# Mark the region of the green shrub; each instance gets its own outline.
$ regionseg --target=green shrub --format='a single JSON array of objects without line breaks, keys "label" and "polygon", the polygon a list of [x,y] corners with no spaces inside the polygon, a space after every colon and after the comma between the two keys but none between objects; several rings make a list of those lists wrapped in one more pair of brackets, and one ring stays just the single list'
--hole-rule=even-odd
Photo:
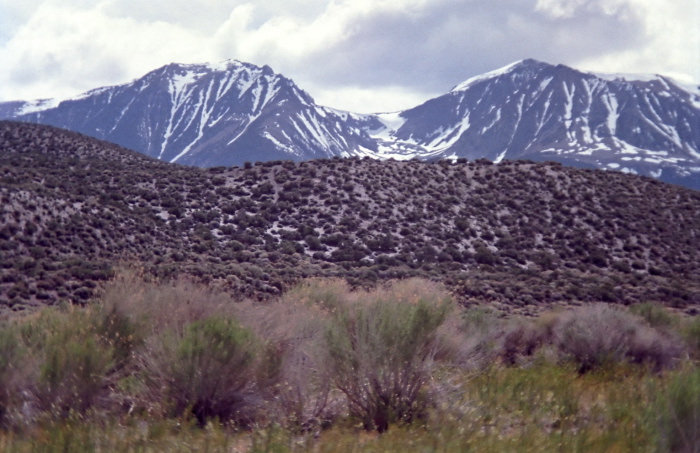
[{"label": "green shrub", "polygon": [[366,429],[386,430],[391,423],[402,421],[409,422],[422,415],[428,402],[423,391],[432,371],[433,358],[439,346],[436,332],[446,318],[450,305],[444,300],[433,300],[420,296],[414,300],[404,297],[392,298],[390,291],[375,298],[343,307],[334,312],[326,333],[327,358],[333,382],[347,397],[351,414],[360,418]]},{"label": "green shrub", "polygon": [[694,369],[690,371],[684,371],[672,379],[666,392],[660,396],[654,409],[659,413],[659,425],[658,450],[668,452],[700,452],[700,370]]},{"label": "green shrub", "polygon": [[630,311],[644,319],[651,327],[664,329],[671,327],[674,322],[674,319],[667,309],[658,303],[648,302],[644,302],[630,306]]},{"label": "green shrub", "polygon": [[253,334],[233,320],[212,317],[193,322],[179,331],[172,330],[152,339],[145,355],[144,370],[147,383],[156,399],[169,402],[169,414],[177,416],[190,411],[202,426],[210,419],[217,418],[222,421],[246,422],[255,384],[258,346]]},{"label": "green shrub", "polygon": [[56,313],[51,310],[41,314],[45,319],[35,327],[39,329],[46,328],[45,337],[34,347],[39,346],[35,351],[41,358],[37,383],[37,396],[41,407],[60,417],[66,416],[72,412],[83,413],[95,404],[103,392],[107,375],[112,365],[112,348],[100,341],[99,334],[89,314],[84,311],[74,311],[66,314]]}]

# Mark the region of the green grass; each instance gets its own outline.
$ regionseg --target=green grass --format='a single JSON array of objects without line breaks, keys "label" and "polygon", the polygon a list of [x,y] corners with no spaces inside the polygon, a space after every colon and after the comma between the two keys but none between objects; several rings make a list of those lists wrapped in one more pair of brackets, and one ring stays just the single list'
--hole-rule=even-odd
[{"label": "green grass", "polygon": [[365,430],[347,419],[320,433],[298,433],[273,425],[250,431],[240,431],[212,422],[199,429],[194,420],[130,418],[105,422],[98,419],[86,422],[69,420],[41,427],[29,433],[18,434],[9,432],[0,433],[0,451],[237,451],[282,452],[304,451],[393,452],[411,451],[432,452],[467,451],[483,452],[528,451],[635,452],[658,451],[660,427],[655,407],[656,395],[664,395],[687,372],[681,371],[658,375],[633,365],[615,367],[599,372],[581,375],[571,367],[542,363],[526,368],[496,366],[483,372],[452,375],[457,381],[455,393],[460,395],[431,410],[428,417],[419,423],[394,425],[382,434]]}]

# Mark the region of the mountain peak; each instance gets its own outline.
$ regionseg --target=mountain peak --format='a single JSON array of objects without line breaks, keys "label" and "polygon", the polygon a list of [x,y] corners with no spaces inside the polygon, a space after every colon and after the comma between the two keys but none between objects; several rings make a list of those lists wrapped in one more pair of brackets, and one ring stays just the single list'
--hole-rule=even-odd
[{"label": "mountain peak", "polygon": [[512,63],[496,70],[472,77],[454,87],[451,91],[454,92],[462,91],[481,81],[497,78],[511,73],[538,72],[544,69],[552,67],[550,64],[533,59],[524,59]]}]

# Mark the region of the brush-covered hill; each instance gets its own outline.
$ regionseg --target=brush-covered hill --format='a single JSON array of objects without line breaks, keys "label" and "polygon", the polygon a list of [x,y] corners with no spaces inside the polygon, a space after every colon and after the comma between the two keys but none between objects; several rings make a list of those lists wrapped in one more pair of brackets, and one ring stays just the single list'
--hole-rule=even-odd
[{"label": "brush-covered hill", "polygon": [[700,302],[700,193],[647,178],[613,172],[567,168],[559,164],[509,160],[495,166],[486,161],[466,162],[377,161],[370,159],[330,159],[301,162],[277,161],[240,167],[202,169],[169,164],[79,134],[41,125],[0,121],[0,313],[18,312],[63,301],[87,303],[119,266],[136,265],[159,278],[185,274],[243,296],[263,298],[277,294],[300,279],[313,276],[342,276],[356,285],[372,285],[381,280],[417,275],[443,281],[463,304],[489,303],[502,310],[528,313],[556,305],[602,301],[626,304],[654,300],[693,313]]}]

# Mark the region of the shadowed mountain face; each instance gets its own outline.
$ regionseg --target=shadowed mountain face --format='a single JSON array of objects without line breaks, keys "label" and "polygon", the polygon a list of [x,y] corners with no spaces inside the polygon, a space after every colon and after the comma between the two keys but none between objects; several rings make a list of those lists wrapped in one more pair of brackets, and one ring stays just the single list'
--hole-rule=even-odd
[{"label": "shadowed mountain face", "polygon": [[336,156],[363,156],[404,159],[485,158],[498,162],[510,159],[552,160],[573,166],[614,170],[654,177],[700,190],[700,88],[685,87],[664,76],[620,76],[584,73],[565,66],[555,66],[533,60],[524,60],[490,73],[467,80],[448,93],[409,110],[389,114],[359,115],[318,106],[311,97],[288,79],[265,67],[230,61],[215,65],[167,65],[129,84],[98,89],[60,103],[48,101],[0,103],[0,117],[59,126],[119,144],[158,159],[195,166],[240,165],[246,161],[299,160]]},{"label": "shadowed mountain face", "polygon": [[372,159],[325,159],[300,162],[274,161],[238,168],[196,168],[170,164],[80,134],[41,125],[0,121],[0,314],[66,301],[86,304],[120,263],[137,263],[144,272],[164,278],[182,273],[245,297],[265,298],[279,293],[300,279],[312,276],[341,276],[362,287],[388,279],[418,276],[444,281],[462,304],[488,303],[506,312],[533,313],[552,306],[600,301],[623,303],[655,301],[693,313],[700,304],[700,193],[647,178],[615,172],[569,168],[551,162],[509,161],[494,166],[484,161],[464,162],[379,161]]}]

